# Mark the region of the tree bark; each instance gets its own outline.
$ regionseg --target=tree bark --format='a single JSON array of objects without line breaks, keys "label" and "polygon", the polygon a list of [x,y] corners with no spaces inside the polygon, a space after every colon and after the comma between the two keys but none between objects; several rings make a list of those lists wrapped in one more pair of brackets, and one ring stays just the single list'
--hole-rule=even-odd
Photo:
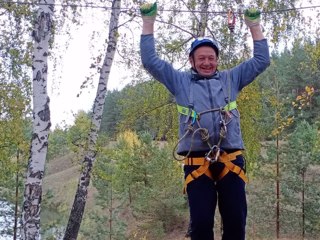
[{"label": "tree bark", "polygon": [[40,0],[36,18],[32,35],[34,42],[33,65],[32,64],[33,72],[33,132],[31,142],[29,162],[28,161],[27,178],[25,184],[23,205],[22,210],[22,218],[21,239],[40,239],[40,215],[42,191],[42,183],[44,172],[45,163],[48,145],[48,137],[51,124],[50,119],[49,98],[47,92],[47,78],[48,66],[47,62],[49,47],[49,43],[51,36],[52,20],[54,5],[54,0]]},{"label": "tree bark", "polygon": [[201,11],[199,24],[198,29],[199,33],[198,34],[199,37],[203,37],[207,34],[206,33],[208,18],[208,9],[210,0],[203,0],[200,4],[200,11]]},{"label": "tree bark", "polygon": [[306,226],[305,223],[305,184],[306,180],[305,178],[306,174],[306,170],[304,169],[303,168],[302,175],[302,194],[301,192],[302,201],[301,205],[302,209],[302,239],[305,239]]},{"label": "tree bark", "polygon": [[105,98],[107,90],[107,85],[113,60],[114,58],[117,42],[119,14],[120,15],[121,0],[113,0],[112,5],[112,10],[109,28],[108,44],[106,53],[102,68],[101,69],[97,92],[95,98],[91,120],[91,127],[88,139],[88,147],[83,160],[83,169],[79,178],[77,190],[64,237],[64,240],[73,240],[77,239],[85,207],[91,175],[92,168],[96,157],[96,143],[98,136],[98,132],[100,128],[104,105],[105,105]]},{"label": "tree bark", "polygon": [[17,238],[18,220],[18,211],[19,193],[19,167],[20,155],[20,151],[21,150],[17,149],[16,158],[17,162],[16,167],[16,176],[15,193],[15,202],[14,217],[13,240],[16,240]]}]

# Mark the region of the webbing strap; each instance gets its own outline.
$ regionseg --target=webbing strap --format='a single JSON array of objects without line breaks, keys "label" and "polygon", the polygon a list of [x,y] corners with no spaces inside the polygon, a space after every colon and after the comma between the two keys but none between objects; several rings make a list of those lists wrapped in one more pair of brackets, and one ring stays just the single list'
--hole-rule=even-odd
[{"label": "webbing strap", "polygon": [[[248,179],[246,175],[245,174],[244,170],[240,167],[231,162],[236,159],[233,159],[233,157],[228,157],[230,154],[226,155],[227,157],[223,157],[219,159],[219,163],[220,162],[224,163],[225,167],[221,173],[220,174],[218,178],[218,180],[220,180],[230,171],[236,174],[246,183],[248,182]],[[242,153],[240,152],[242,151],[237,151],[231,154],[237,154],[235,153],[239,152]]]},{"label": "webbing strap", "polygon": [[226,111],[230,111],[233,110],[237,108],[237,104],[236,101],[231,101],[233,102],[229,102],[223,109]]},{"label": "webbing strap", "polygon": [[225,167],[221,173],[218,178],[218,180],[220,180],[230,171],[236,174],[246,183],[248,182],[248,179],[246,175],[245,174],[243,169],[236,165],[231,162],[227,162],[223,164],[225,164]]},{"label": "webbing strap", "polygon": [[204,164],[199,166],[199,168],[198,168],[190,173],[191,174],[188,174],[185,180],[183,193],[186,193],[186,189],[188,184],[191,182],[204,174],[208,176],[209,178],[213,179],[212,175],[208,168],[209,168],[210,164],[210,162],[205,160]]},{"label": "webbing strap", "polygon": [[[194,118],[198,115],[197,114],[194,110],[192,110],[190,108],[182,106],[177,104],[177,108],[179,113],[183,115],[189,116],[189,115],[193,118]],[[223,106],[223,110],[228,111],[230,111],[237,108],[237,104],[236,101],[233,101],[229,103],[224,107]],[[192,111],[191,114],[190,115],[190,110]]]},{"label": "webbing strap", "polygon": [[[197,114],[194,110],[192,110],[187,107],[185,107],[178,105],[177,105],[178,112],[183,115],[189,116],[189,115],[193,118],[194,118],[198,115]],[[191,114],[188,113],[190,113],[190,109],[191,110]]]}]

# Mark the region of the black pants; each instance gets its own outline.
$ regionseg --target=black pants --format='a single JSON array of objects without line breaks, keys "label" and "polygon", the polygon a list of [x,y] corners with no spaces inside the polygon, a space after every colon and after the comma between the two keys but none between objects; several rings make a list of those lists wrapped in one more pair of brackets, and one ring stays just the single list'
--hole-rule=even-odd
[{"label": "black pants", "polygon": [[[187,187],[187,191],[190,211],[191,223],[191,240],[213,240],[214,238],[213,230],[215,209],[218,201],[219,209],[223,224],[223,240],[245,240],[245,230],[247,211],[247,207],[245,191],[245,182],[238,176],[234,173],[230,172],[220,180],[215,182],[205,175],[200,176],[199,178],[189,183]],[[209,166],[214,175],[220,172],[224,165],[221,163],[216,163]],[[242,168],[244,164],[244,159],[242,156],[238,156],[236,160],[232,162]],[[185,176],[194,170],[198,168],[198,166],[184,166]]]}]

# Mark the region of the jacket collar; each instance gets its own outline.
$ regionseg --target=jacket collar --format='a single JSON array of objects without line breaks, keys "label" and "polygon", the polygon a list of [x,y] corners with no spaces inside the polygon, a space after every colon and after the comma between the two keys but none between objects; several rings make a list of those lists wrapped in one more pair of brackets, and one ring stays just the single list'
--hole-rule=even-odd
[{"label": "jacket collar", "polygon": [[212,76],[208,77],[204,77],[200,75],[192,68],[191,67],[191,72],[192,80],[196,81],[201,80],[216,79],[218,79],[220,75],[220,73],[217,69],[216,71]]}]

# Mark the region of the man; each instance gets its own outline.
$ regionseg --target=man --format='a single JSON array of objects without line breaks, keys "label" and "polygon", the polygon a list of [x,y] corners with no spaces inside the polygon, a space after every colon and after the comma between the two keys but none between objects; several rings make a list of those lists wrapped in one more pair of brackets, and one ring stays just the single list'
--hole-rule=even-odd
[{"label": "man", "polygon": [[267,41],[264,37],[260,25],[260,12],[254,9],[246,10],[245,15],[245,21],[250,30],[254,43],[254,50],[252,58],[228,70],[218,71],[219,49],[218,44],[213,40],[205,38],[199,38],[192,42],[189,57],[191,71],[182,72],[174,69],[171,64],[160,59],[155,52],[154,26],[157,10],[156,2],[155,4],[141,6],[143,25],[140,45],[142,62],[144,67],[155,79],[164,84],[175,97],[180,115],[179,143],[177,153],[185,157],[185,187],[188,197],[191,221],[191,230],[190,235],[192,240],[214,240],[213,228],[215,208],[218,203],[223,225],[223,240],[244,240],[247,210],[245,191],[246,177],[244,173],[244,159],[241,152],[244,148],[240,127],[240,116],[236,107],[236,100],[238,93],[268,67],[270,63]]}]

